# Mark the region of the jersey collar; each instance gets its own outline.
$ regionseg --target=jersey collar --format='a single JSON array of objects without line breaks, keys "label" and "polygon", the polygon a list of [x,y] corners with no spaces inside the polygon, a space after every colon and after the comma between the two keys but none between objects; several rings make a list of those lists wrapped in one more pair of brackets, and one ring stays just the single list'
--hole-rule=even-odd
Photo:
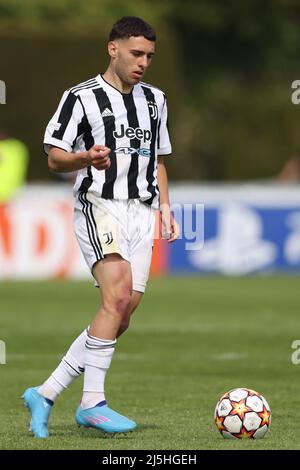
[{"label": "jersey collar", "polygon": [[138,85],[134,85],[130,93],[123,93],[121,92],[116,88],[105,80],[102,73],[99,73],[95,78],[102,87],[109,93],[111,93],[118,96],[127,96],[132,95]]}]

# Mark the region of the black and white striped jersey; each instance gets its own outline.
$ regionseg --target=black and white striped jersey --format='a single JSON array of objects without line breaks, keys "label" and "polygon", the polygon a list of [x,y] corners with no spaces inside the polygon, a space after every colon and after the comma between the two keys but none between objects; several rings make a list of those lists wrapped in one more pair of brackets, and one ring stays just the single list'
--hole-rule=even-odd
[{"label": "black and white striped jersey", "polygon": [[100,171],[93,167],[89,167],[78,171],[74,191],[75,195],[81,192],[91,192],[105,199],[129,199],[138,198],[154,207],[158,207],[157,164],[157,156],[171,154],[171,147],[167,124],[167,108],[166,97],[162,91],[148,84],[141,82],[135,85],[131,93],[123,94],[104,80],[101,74],[94,78],[67,90],[64,94],[54,115],[47,126],[44,139],[44,148],[47,154],[51,145],[72,152],[80,152],[90,149],[94,144],[105,145],[111,149],[111,165],[109,169]]}]

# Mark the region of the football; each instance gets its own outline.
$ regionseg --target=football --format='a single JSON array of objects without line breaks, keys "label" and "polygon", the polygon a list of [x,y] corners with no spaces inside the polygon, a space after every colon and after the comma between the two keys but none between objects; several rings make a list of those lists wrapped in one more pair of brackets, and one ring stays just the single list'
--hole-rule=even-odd
[{"label": "football", "polygon": [[260,394],[253,390],[246,388],[238,388],[229,391],[220,397],[215,409],[215,422],[217,427],[224,438],[235,439],[249,438],[256,439],[264,437],[270,427],[271,421],[271,410],[265,398]]}]

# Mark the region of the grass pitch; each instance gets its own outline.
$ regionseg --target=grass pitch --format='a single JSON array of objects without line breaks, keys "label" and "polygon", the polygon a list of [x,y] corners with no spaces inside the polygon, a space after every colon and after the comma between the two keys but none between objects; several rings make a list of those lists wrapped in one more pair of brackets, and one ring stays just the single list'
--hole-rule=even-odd
[{"label": "grass pitch", "polygon": [[[53,409],[49,426],[51,437],[46,440],[34,439],[28,431],[28,414],[19,398],[26,387],[41,384],[56,366],[71,342],[90,321],[98,306],[98,291],[92,287],[92,283],[68,282],[0,283],[0,339],[5,341],[7,349],[7,365],[0,365],[1,389],[1,412],[0,449],[147,449],[300,449],[299,375],[300,367],[291,363],[292,341],[300,339],[299,316],[299,279],[295,277],[203,278],[202,277],[157,279],[151,280],[145,297],[134,317],[129,331],[119,339],[113,362],[106,381],[106,395],[111,407],[137,421],[139,428],[129,435],[107,438],[95,430],[78,429],[74,421],[74,413],[81,395],[82,379],[78,379],[59,399]],[[219,396],[228,390],[237,387],[247,387],[257,390],[266,397],[272,409],[272,427],[263,440],[228,441],[222,438],[215,426],[213,418],[214,408]]]}]

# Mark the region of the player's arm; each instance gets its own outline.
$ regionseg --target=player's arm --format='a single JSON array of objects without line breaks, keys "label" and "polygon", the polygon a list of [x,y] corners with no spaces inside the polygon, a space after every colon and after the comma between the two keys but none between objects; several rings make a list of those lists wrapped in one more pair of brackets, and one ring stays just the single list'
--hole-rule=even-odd
[{"label": "player's arm", "polygon": [[95,167],[98,170],[107,170],[110,166],[110,160],[109,155],[111,151],[109,148],[101,145],[95,145],[88,150],[89,151],[75,153],[66,151],[55,146],[51,146],[48,155],[48,165],[50,170],[54,172],[70,172],[79,170],[91,166]]},{"label": "player's arm", "polygon": [[180,232],[179,225],[173,217],[170,208],[167,171],[165,165],[163,156],[159,156],[158,159],[157,173],[157,177],[158,185],[160,193],[160,209],[162,225],[163,232],[169,243],[174,242],[179,236]]},{"label": "player's arm", "polygon": [[56,172],[72,172],[92,166],[99,170],[106,170],[110,165],[110,161],[109,154],[111,150],[103,145],[93,145],[88,151],[80,152],[73,152],[73,146],[84,129],[81,127],[85,114],[83,105],[79,95],[75,95],[71,90],[66,90],[63,95],[56,111],[47,126],[44,138],[44,149],[48,156],[48,165],[50,170]]}]

